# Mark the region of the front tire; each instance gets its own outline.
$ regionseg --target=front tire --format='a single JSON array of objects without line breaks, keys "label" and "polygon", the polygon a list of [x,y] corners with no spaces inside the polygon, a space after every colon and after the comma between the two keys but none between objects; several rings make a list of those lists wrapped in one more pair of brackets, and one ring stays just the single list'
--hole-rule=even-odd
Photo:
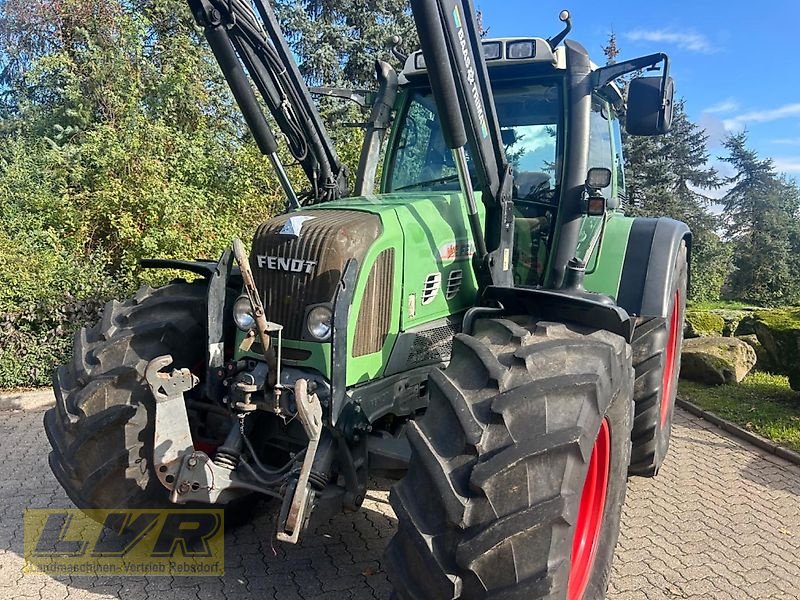
[{"label": "front tire", "polygon": [[106,306],[101,321],[91,328],[83,328],[76,334],[71,364],[59,366],[54,375],[55,407],[45,413],[44,426],[52,448],[49,461],[52,471],[75,505],[82,509],[149,508],[169,506],[167,490],[162,486],[152,469],[155,403],[145,378],[145,370],[149,361],[160,355],[172,354],[175,368],[204,366],[206,303],[206,285],[179,282],[155,289],[144,287],[131,299],[121,303],[113,301]]},{"label": "front tire", "polygon": [[629,461],[633,376],[630,347],[621,338],[610,333],[523,318],[478,320],[473,336],[460,335],[455,338],[451,363],[444,371],[434,371],[429,379],[430,405],[423,418],[409,426],[412,455],[407,476],[393,488],[390,499],[398,519],[398,530],[386,550],[387,572],[399,597],[421,599],[460,598],[599,598],[605,595],[626,488],[626,472]]}]

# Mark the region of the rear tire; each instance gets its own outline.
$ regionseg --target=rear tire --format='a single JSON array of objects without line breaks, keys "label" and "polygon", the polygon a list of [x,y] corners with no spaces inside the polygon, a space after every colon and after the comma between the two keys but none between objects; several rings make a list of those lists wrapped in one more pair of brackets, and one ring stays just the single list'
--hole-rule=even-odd
[{"label": "rear tire", "polygon": [[668,451],[680,368],[688,274],[686,245],[682,243],[676,256],[675,268],[669,290],[672,298],[667,319],[654,318],[643,320],[637,324],[632,342],[633,362],[636,375],[634,390],[635,413],[632,434],[632,450],[629,474],[650,477],[657,475]]},{"label": "rear tire", "polygon": [[[457,335],[450,364],[444,371],[434,371],[429,378],[430,402],[426,415],[408,427],[412,453],[408,475],[392,489],[390,499],[398,519],[398,529],[386,552],[387,572],[397,594],[403,598],[427,599],[462,598],[599,598],[605,595],[626,488],[626,471],[629,464],[633,377],[630,348],[620,336],[605,332],[523,318],[478,320],[473,336]],[[589,469],[605,427],[608,432],[605,469]],[[606,489],[583,508],[592,477],[589,472],[600,473]],[[578,524],[594,513],[594,528]],[[587,550],[580,550],[577,540],[585,540]]]},{"label": "rear tire", "polygon": [[160,355],[172,354],[175,368],[195,369],[205,364],[206,285],[179,282],[156,289],[143,286],[131,300],[107,303],[100,323],[76,333],[72,362],[57,369],[54,375],[56,406],[45,413],[44,426],[52,448],[49,461],[52,471],[75,505],[82,509],[177,507],[168,502],[168,494],[152,470],[155,403],[145,378],[145,370],[149,361]]}]

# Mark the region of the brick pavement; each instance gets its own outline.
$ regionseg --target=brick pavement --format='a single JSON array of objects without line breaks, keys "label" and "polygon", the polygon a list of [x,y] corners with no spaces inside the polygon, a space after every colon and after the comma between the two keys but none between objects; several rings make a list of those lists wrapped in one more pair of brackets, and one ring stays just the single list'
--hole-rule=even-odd
[{"label": "brick pavement", "polygon": [[[800,469],[737,440],[706,423],[679,410],[676,418],[673,447],[662,473],[654,480],[631,480],[609,594],[611,600],[686,598],[800,598]],[[22,576],[22,511],[28,507],[71,507],[46,464],[47,445],[41,425],[41,411],[23,412],[0,412],[0,452],[5,459],[0,467],[0,598],[71,599],[129,598],[183,600],[230,600],[238,598],[274,598],[281,600],[328,598],[343,599],[388,598],[391,589],[380,567],[381,554],[396,525],[387,501],[388,483],[378,482],[379,489],[371,492],[361,513],[340,516],[306,536],[298,547],[273,544],[274,516],[270,513],[226,535],[226,575],[220,578],[122,577],[117,578]]]}]

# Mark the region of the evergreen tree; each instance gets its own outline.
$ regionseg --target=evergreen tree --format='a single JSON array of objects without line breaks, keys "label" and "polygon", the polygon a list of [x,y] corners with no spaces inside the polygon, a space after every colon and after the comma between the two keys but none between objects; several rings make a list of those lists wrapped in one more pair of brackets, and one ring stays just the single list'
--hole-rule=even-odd
[{"label": "evergreen tree", "polygon": [[401,37],[406,48],[417,49],[416,32],[408,3],[389,0],[359,0],[351,2],[344,2],[333,0],[276,0],[275,5],[276,12],[282,24],[282,28],[299,60],[300,71],[312,85],[335,85],[349,87],[374,87],[375,74],[374,61],[378,58],[391,61],[389,40],[396,35]]},{"label": "evergreen tree", "polygon": [[[625,156],[626,194],[624,209],[628,215],[652,217],[667,216],[687,223],[693,234],[692,261],[692,297],[696,300],[716,300],[730,266],[730,251],[716,232],[717,220],[709,211],[712,200],[703,192],[721,187],[721,183],[715,169],[709,165],[708,134],[689,119],[685,109],[685,100],[675,102],[672,130],[667,135],[648,137],[626,135],[624,131],[624,112],[619,116],[623,127],[623,149]],[[615,34],[611,33],[607,44],[603,49],[609,64],[615,62],[620,52]],[[618,81],[624,93],[628,79]]]},{"label": "evergreen tree", "polygon": [[623,142],[626,153],[627,213],[636,216],[667,216],[687,223],[693,234],[692,257],[692,299],[701,301],[718,299],[726,276],[730,268],[730,250],[717,233],[719,221],[709,210],[712,200],[702,191],[718,188],[720,183],[716,170],[708,165],[707,134],[687,117],[683,99],[676,104],[672,130],[666,135],[653,137],[623,136]]},{"label": "evergreen tree", "polygon": [[721,158],[735,169],[735,174],[725,180],[731,187],[723,199],[725,207],[724,220],[725,229],[734,246],[734,271],[730,278],[731,293],[734,297],[765,304],[793,303],[800,297],[800,287],[796,279],[798,229],[796,225],[800,200],[800,191],[794,183],[776,173],[772,160],[759,158],[757,152],[747,147],[747,132],[731,135],[722,143],[729,154]]},{"label": "evergreen tree", "polygon": [[607,60],[607,64],[615,64],[616,60],[620,53],[615,32],[612,30],[609,36],[607,45],[602,47],[602,50]]}]

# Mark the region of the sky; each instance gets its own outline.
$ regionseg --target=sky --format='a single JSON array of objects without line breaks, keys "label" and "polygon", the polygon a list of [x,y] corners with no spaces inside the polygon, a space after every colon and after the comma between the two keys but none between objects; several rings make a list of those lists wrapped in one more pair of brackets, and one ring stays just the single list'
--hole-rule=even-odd
[{"label": "sky", "polygon": [[762,157],[773,158],[776,169],[800,181],[800,52],[797,29],[800,19],[800,0],[773,0],[766,2],[747,0],[678,0],[657,2],[645,0],[616,0],[612,3],[562,0],[476,0],[476,7],[483,12],[484,26],[489,28],[488,37],[523,36],[550,37],[560,30],[559,11],[566,8],[572,14],[573,28],[568,37],[585,45],[595,63],[605,63],[602,49],[612,31],[616,33],[621,60],[655,52],[665,52],[670,56],[677,97],[684,97],[689,118],[705,129],[710,136],[709,147],[713,163],[723,175],[730,175],[729,166],[716,159],[725,152],[720,143],[728,133],[748,130],[750,146]]}]

